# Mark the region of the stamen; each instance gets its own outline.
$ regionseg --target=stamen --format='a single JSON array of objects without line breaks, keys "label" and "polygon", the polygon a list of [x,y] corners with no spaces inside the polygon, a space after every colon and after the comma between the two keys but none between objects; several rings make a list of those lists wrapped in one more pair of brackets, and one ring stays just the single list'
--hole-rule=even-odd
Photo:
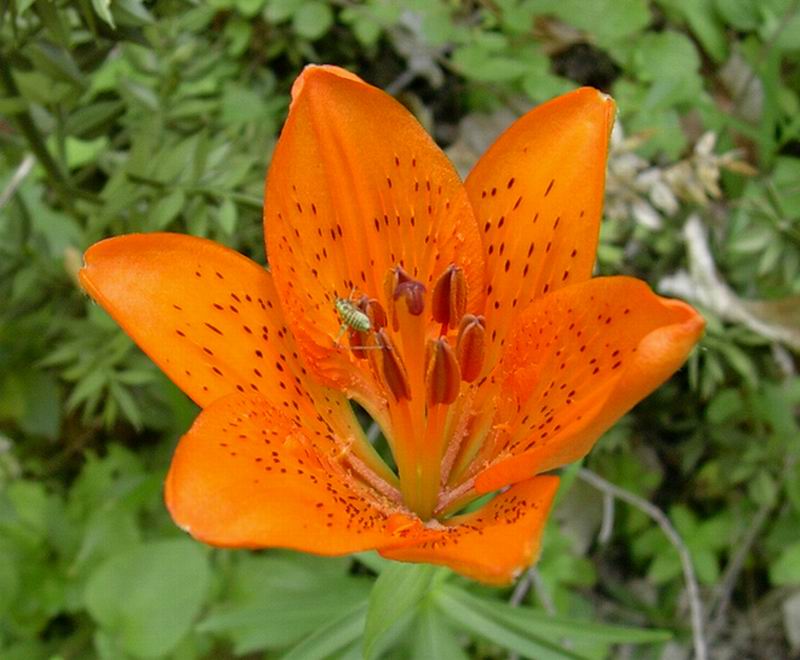
[{"label": "stamen", "polygon": [[372,326],[375,330],[379,330],[387,325],[387,316],[385,310],[377,299],[373,298],[369,298],[363,295],[358,304],[358,308],[367,315],[371,322]]},{"label": "stamen", "polygon": [[485,356],[485,317],[467,314],[461,320],[457,342],[456,351],[461,369],[461,378],[466,382],[471,383],[480,376],[483,367]]},{"label": "stamen", "polygon": [[445,338],[438,339],[429,341],[426,347],[426,383],[427,401],[429,405],[444,404],[450,404],[454,402],[459,394],[461,377],[459,366],[453,349]]},{"label": "stamen", "polygon": [[368,356],[368,350],[376,348],[378,347],[373,345],[368,345],[369,338],[370,334],[351,329],[349,333],[349,343],[351,350],[356,358],[361,359],[366,359]]},{"label": "stamen", "polygon": [[411,400],[410,388],[406,369],[399,354],[394,347],[386,330],[382,328],[374,334],[377,345],[381,350],[375,351],[370,351],[370,357],[375,355],[377,359],[373,364],[376,368],[376,373],[382,374],[384,383],[398,401]]},{"label": "stamen", "polygon": [[[414,316],[418,316],[422,314],[424,310],[424,296],[426,289],[422,283],[412,278],[405,272],[401,266],[395,266],[388,274],[385,281],[386,297],[387,300],[398,301],[401,297],[405,299],[408,312]],[[392,316],[393,326],[397,331],[397,317],[396,310],[393,310]]]},{"label": "stamen", "polygon": [[438,279],[434,287],[431,301],[432,313],[434,320],[446,327],[455,328],[466,311],[467,291],[467,284],[463,269],[458,266],[451,264]]}]

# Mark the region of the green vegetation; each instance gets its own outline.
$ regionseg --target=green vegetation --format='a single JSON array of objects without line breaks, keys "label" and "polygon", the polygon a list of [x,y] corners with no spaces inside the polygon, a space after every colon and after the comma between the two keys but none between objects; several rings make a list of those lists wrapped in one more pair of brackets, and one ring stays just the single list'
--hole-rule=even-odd
[{"label": "green vegetation", "polygon": [[[126,0],[7,0],[0,3],[0,653],[2,659],[283,657],[292,658],[503,658],[606,658],[629,644],[631,657],[658,658],[668,645],[690,651],[699,622],[707,645],[729,657],[781,658],[800,651],[800,377],[800,2],[796,0],[401,0],[215,0],[209,3]],[[583,83],[597,86],[617,98],[621,132],[614,137],[599,272],[636,274],[664,293],[686,298],[705,313],[709,331],[685,368],[606,435],[582,467],[568,469],[537,570],[513,590],[487,589],[431,567],[391,564],[372,555],[326,560],[289,553],[212,550],[191,541],[170,522],[161,500],[162,479],[177,440],[197,410],[76,286],[82,250],[106,235],[163,229],[209,236],[264,262],[260,212],[264,172],[285,112],[292,80],[306,62],[336,63],[399,96],[465,171],[502,126],[534,104]],[[680,537],[700,587],[692,609],[681,554],[647,512],[598,491],[594,474],[659,507]]]}]

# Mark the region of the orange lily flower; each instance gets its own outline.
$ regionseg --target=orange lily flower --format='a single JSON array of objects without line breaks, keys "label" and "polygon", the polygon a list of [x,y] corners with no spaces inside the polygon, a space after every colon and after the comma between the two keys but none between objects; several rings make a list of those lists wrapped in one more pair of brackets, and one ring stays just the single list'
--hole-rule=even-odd
[{"label": "orange lily flower", "polygon": [[[166,482],[166,503],[176,523],[200,541],[226,547],[282,547],[329,555],[373,549],[394,560],[442,564],[487,583],[508,583],[535,559],[558,479],[544,473],[584,456],[608,427],[679,368],[703,331],[704,321],[688,304],[656,296],[643,282],[623,276],[590,279],[598,237],[608,139],[614,115],[613,101],[593,89],[580,89],[537,107],[510,127],[481,159],[465,183],[413,117],[396,100],[338,67],[308,66],[293,86],[291,107],[267,177],[264,219],[270,270],[209,240],[173,234],[128,235],[103,241],[88,249],[80,278],[85,288],[203,411],[177,448]],[[388,468],[366,437],[350,403],[355,400],[382,428],[398,469]],[[476,497],[497,491],[495,497],[475,511],[460,513]]]}]

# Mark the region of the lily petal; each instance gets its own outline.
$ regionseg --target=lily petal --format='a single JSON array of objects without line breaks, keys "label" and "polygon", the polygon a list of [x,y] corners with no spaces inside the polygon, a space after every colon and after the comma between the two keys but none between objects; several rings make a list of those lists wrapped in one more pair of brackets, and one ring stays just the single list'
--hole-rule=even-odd
[{"label": "lily petal", "polygon": [[475,512],[454,517],[446,521],[440,530],[430,529],[420,537],[423,542],[405,547],[381,549],[381,554],[390,559],[446,565],[458,573],[488,583],[501,585],[509,583],[538,558],[543,530],[559,481],[555,476],[540,476],[518,483]]},{"label": "lily petal", "polygon": [[194,537],[212,545],[228,547],[284,547],[326,555],[336,555],[401,543],[404,539],[398,531],[415,524],[414,520],[392,509],[389,502],[355,480],[341,462],[318,455],[308,441],[308,433],[260,396],[235,393],[217,401],[203,411],[177,447],[166,482],[165,495],[167,506],[175,522]]},{"label": "lily petal", "polygon": [[264,220],[269,259],[290,326],[312,371],[327,383],[353,390],[358,388],[351,356],[334,344],[341,324],[335,305],[337,298],[347,299],[352,293],[378,300],[387,311],[396,301],[387,299],[384,284],[389,271],[397,265],[431,291],[437,277],[453,262],[464,268],[470,304],[477,309],[483,290],[483,264],[479,237],[468,198],[454,168],[409,112],[390,96],[337,67],[308,66],[295,84],[290,111],[272,160],[267,180]]},{"label": "lily petal", "polygon": [[582,458],[598,438],[619,418],[673,374],[681,366],[704,330],[704,319],[685,303],[656,296],[644,282],[626,277],[597,278],[562,289],[533,302],[512,329],[499,370],[504,378],[494,433],[475,465],[482,460],[491,464],[476,476],[476,492],[488,492]]},{"label": "lily petal", "polygon": [[277,408],[311,430],[321,450],[338,451],[333,438],[346,438],[370,468],[391,482],[395,479],[367,442],[344,394],[321,387],[307,377],[294,341],[287,329],[270,272],[238,253],[206,239],[176,234],[155,233],[129,235],[104,240],[92,246],[86,253],[79,280],[87,292],[102,305],[155,363],[189,396],[202,407],[232,392],[259,393]]},{"label": "lily petal", "polygon": [[487,270],[487,336],[489,340],[487,367],[494,363],[512,319],[534,299],[569,284],[589,279],[594,263],[601,217],[608,143],[615,110],[613,100],[594,89],[582,88],[536,107],[513,124],[480,159],[465,183],[481,233]]}]

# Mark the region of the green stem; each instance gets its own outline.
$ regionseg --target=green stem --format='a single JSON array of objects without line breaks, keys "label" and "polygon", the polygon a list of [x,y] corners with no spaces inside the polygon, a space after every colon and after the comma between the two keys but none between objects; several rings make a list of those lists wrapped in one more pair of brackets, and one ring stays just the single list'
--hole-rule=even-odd
[{"label": "green stem", "polygon": [[[31,116],[27,109],[17,111],[15,118],[21,132],[28,142],[32,151],[54,185],[62,195],[68,196],[69,186],[67,178],[60,166],[50,153]],[[0,79],[8,95],[13,98],[22,98],[11,72],[9,64],[0,50]]]}]

